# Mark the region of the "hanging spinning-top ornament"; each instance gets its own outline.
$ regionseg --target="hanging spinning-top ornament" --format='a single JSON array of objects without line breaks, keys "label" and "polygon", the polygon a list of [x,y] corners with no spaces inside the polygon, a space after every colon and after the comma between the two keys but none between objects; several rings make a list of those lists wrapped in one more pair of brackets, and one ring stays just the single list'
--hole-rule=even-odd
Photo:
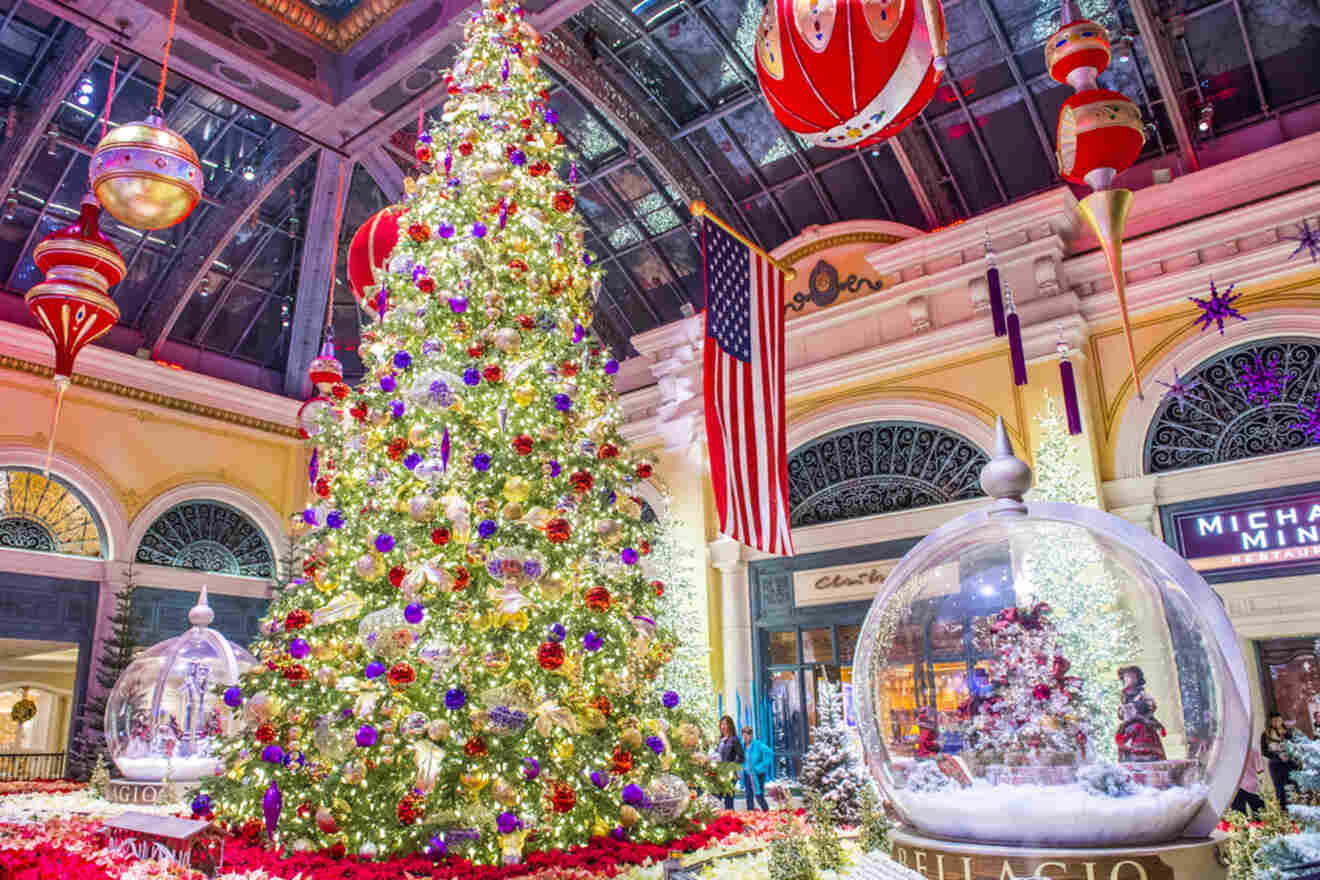
[{"label": "hanging spinning-top ornament", "polygon": [[769,106],[782,124],[818,147],[849,148],[878,142],[899,133],[929,103],[947,65],[947,34],[939,0],[895,3],[890,0],[835,0],[807,3],[796,0],[768,0],[757,31],[755,50],[758,79]]},{"label": "hanging spinning-top ornament", "polygon": [[327,339],[323,344],[320,354],[310,362],[308,374],[321,396],[330,394],[333,387],[343,380],[343,365],[335,356],[335,347],[333,341]]},{"label": "hanging spinning-top ornament", "polygon": [[360,307],[374,317],[380,317],[382,300],[378,295],[382,289],[381,272],[399,238],[398,218],[403,209],[398,206],[389,206],[371,216],[355,234],[350,244],[347,260],[347,274],[352,292]]},{"label": "hanging spinning-top ornament", "polygon": [[98,224],[100,208],[93,196],[84,197],[78,221],[49,235],[34,247],[33,260],[46,278],[29,290],[25,297],[26,305],[55,346],[54,378],[57,393],[46,460],[48,467],[63,396],[70,383],[75,359],[84,346],[107,332],[119,320],[119,310],[108,294],[108,289],[123,278],[126,268],[122,257],[114,245],[100,232]]},{"label": "hanging spinning-top ornament", "polygon": [[181,135],[166,126],[162,109],[177,7],[175,0],[170,17],[154,108],[145,120],[120,125],[105,133],[92,155],[89,165],[89,177],[92,190],[108,212],[123,223],[139,229],[156,230],[174,226],[189,216],[201,199],[204,179],[196,152]]},{"label": "hanging spinning-top ornament", "polygon": [[1103,26],[1082,17],[1074,0],[1064,0],[1060,28],[1045,41],[1045,56],[1051,78],[1074,87],[1075,93],[1064,102],[1059,117],[1056,138],[1059,174],[1071,182],[1090,187],[1094,192],[1079,201],[1078,212],[1096,236],[1108,263],[1126,339],[1133,381],[1139,397],[1142,392],[1127,309],[1121,247],[1125,223],[1132,199],[1132,191],[1113,187],[1114,178],[1135,163],[1145,142],[1145,130],[1138,107],[1123,94],[1098,87],[1096,78],[1109,65],[1110,46]]}]

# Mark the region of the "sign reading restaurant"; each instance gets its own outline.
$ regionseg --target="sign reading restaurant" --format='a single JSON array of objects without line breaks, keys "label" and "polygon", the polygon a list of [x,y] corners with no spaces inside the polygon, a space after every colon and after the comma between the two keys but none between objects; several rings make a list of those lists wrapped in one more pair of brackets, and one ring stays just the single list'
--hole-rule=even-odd
[{"label": "sign reading restaurant", "polygon": [[1175,547],[1197,570],[1208,571],[1267,566],[1272,568],[1320,562],[1320,490],[1270,499],[1226,503],[1213,506],[1199,505],[1197,510],[1174,513],[1170,519]]}]

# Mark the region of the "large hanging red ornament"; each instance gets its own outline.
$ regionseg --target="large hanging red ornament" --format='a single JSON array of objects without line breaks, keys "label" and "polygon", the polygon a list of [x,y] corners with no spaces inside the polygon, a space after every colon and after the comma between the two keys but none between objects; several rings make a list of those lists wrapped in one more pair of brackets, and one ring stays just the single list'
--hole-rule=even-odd
[{"label": "large hanging red ornament", "polygon": [[323,345],[320,354],[312,360],[309,366],[309,377],[313,384],[321,395],[329,395],[333,387],[343,379],[343,364],[336,358],[334,343],[328,339]]},{"label": "large hanging red ornament", "polygon": [[122,279],[127,269],[119,251],[99,230],[99,203],[89,194],[83,201],[78,221],[49,235],[36,245],[33,252],[34,262],[44,274],[44,280],[29,290],[25,297],[26,305],[55,346],[54,378],[57,393],[46,459],[48,468],[63,397],[70,383],[75,359],[82,348],[108,331],[119,320],[119,310],[108,294],[108,289]]},{"label": "large hanging red ornament", "polygon": [[1070,96],[1062,105],[1057,128],[1057,153],[1060,175],[1074,183],[1087,185],[1096,190],[1107,189],[1117,175],[1131,166],[1139,156],[1145,141],[1144,127],[1138,107],[1121,93],[1103,89],[1089,89]]},{"label": "large hanging red ornament", "polygon": [[375,317],[379,317],[381,304],[379,298],[382,287],[382,271],[399,237],[398,217],[403,212],[400,206],[389,206],[374,214],[355,234],[350,244],[347,260],[347,274],[352,292],[360,307]]},{"label": "large hanging red ornament", "polygon": [[756,67],[762,91],[779,122],[814,145],[839,148],[855,147],[882,141],[904,128],[929,103],[947,65],[947,36],[939,0],[768,0],[756,35]]}]

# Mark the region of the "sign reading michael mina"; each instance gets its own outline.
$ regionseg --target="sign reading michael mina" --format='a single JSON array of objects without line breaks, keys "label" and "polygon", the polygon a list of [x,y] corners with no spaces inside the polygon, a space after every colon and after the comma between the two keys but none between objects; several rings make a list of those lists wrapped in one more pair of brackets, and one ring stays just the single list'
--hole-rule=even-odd
[{"label": "sign reading michael mina", "polygon": [[1275,498],[1246,501],[1229,500],[1223,503],[1198,503],[1195,509],[1176,512],[1167,520],[1176,549],[1198,570],[1209,571],[1259,567],[1280,568],[1320,562],[1320,488],[1301,493],[1295,492]]}]

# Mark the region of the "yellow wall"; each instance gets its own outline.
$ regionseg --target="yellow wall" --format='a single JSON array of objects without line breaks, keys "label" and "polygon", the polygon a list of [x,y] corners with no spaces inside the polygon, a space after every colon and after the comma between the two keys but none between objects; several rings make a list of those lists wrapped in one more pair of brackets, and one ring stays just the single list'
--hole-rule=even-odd
[{"label": "yellow wall", "polygon": [[[305,456],[302,442],[289,434],[249,427],[183,411],[184,402],[135,399],[121,392],[98,390],[76,383],[66,394],[56,434],[56,452],[86,467],[120,502],[129,521],[152,499],[181,484],[200,482],[224,483],[260,500],[284,517],[301,507]],[[46,449],[54,396],[53,383],[47,378],[19,369],[0,369],[0,445]],[[130,548],[118,548],[122,556],[131,553]]]}]

